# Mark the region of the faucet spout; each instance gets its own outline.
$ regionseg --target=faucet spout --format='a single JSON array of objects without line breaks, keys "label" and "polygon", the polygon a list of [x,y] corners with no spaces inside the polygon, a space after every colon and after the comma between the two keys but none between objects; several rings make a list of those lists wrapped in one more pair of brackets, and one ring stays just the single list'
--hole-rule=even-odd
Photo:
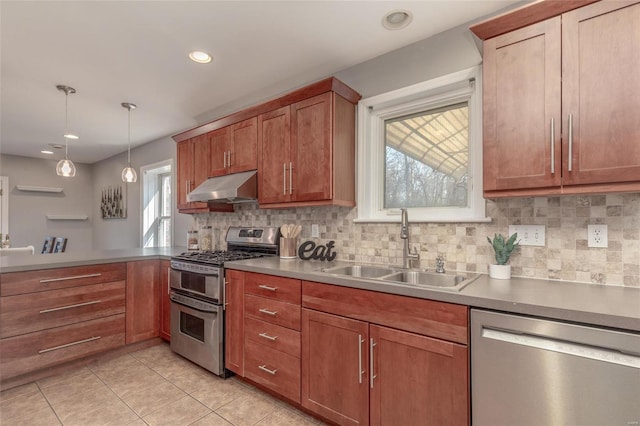
[{"label": "faucet spout", "polygon": [[410,248],[409,239],[409,226],[408,215],[407,210],[403,208],[401,211],[401,229],[400,238],[404,240],[403,243],[403,268],[408,270],[411,266],[411,263],[418,263],[420,258],[418,251],[411,252],[409,246]]}]

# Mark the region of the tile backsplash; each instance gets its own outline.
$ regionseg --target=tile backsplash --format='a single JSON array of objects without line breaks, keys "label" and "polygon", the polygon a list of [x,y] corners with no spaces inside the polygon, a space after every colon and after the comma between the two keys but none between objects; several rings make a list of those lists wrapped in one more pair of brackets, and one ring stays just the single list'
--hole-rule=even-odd
[{"label": "tile backsplash", "polygon": [[[546,225],[546,247],[523,246],[511,257],[512,275],[517,276],[640,287],[640,193],[624,194],[523,198],[487,200],[487,216],[492,218],[492,223],[410,223],[410,246],[419,247],[421,268],[434,269],[437,255],[445,256],[446,269],[487,273],[489,264],[494,261],[493,252],[486,238],[496,233],[508,234],[508,225],[521,224]],[[193,226],[212,225],[218,248],[224,247],[225,231],[230,226],[279,226],[286,223],[297,223],[303,226],[301,241],[310,239],[312,224],[319,224],[320,233],[319,244],[334,239],[338,260],[400,265],[402,261],[402,244],[399,223],[353,223],[357,209],[333,206],[280,209],[260,209],[255,205],[239,204],[235,213],[219,213],[197,214],[193,216]],[[587,248],[587,228],[588,224],[608,224],[608,248]]]}]

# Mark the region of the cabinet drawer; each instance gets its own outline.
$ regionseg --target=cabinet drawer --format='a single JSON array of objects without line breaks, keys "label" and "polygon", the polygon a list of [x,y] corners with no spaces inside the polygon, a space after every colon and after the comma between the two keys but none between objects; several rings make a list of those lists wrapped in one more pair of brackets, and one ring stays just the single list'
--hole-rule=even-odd
[{"label": "cabinet drawer", "polygon": [[312,282],[303,281],[302,285],[303,291],[303,307],[351,318],[389,327],[464,344],[468,344],[468,310],[467,306],[397,295]]},{"label": "cabinet drawer", "polygon": [[124,345],[125,341],[125,314],[119,314],[113,316],[94,320],[4,339],[0,340],[0,379],[5,379],[65,362],[77,359]]},{"label": "cabinet drawer", "polygon": [[266,347],[269,347],[299,358],[300,356],[300,332],[262,321],[251,318],[245,318],[245,340],[251,340]]},{"label": "cabinet drawer", "polygon": [[300,305],[295,305],[274,300],[249,295],[245,294],[245,315],[274,324],[300,331],[300,327],[301,309]]},{"label": "cabinet drawer", "polygon": [[282,395],[298,403],[300,402],[300,359],[249,340],[245,342],[245,377],[265,386]]},{"label": "cabinet drawer", "polygon": [[115,282],[20,295],[0,297],[0,337],[4,338],[52,328],[113,315],[125,312],[125,281]]},{"label": "cabinet drawer", "polygon": [[246,273],[245,284],[245,293],[259,296],[299,305],[301,302],[301,281],[299,280],[268,275],[252,273]]},{"label": "cabinet drawer", "polygon": [[77,267],[51,269],[25,272],[19,272],[3,274],[0,275],[0,296],[6,296],[29,293],[108,282],[126,280],[126,263],[112,263],[110,264],[81,266]]}]

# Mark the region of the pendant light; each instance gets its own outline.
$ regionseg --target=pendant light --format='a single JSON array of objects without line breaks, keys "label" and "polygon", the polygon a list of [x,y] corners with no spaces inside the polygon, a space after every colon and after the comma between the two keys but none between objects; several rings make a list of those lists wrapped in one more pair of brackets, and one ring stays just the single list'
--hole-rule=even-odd
[{"label": "pendant light", "polygon": [[123,182],[128,182],[132,183],[137,181],[137,174],[135,170],[131,165],[130,144],[130,139],[131,117],[131,110],[137,107],[135,104],[125,102],[120,105],[128,110],[128,166],[123,169],[122,174],[122,178]]},{"label": "pendant light", "polygon": [[56,88],[65,93],[65,131],[64,135],[65,141],[65,158],[57,163],[56,168],[56,172],[58,176],[69,177],[74,177],[76,173],[76,168],[73,162],[68,159],[68,139],[78,139],[78,137],[69,133],[68,128],[68,95],[76,93],[75,89],[69,86],[63,85],[57,85]]}]

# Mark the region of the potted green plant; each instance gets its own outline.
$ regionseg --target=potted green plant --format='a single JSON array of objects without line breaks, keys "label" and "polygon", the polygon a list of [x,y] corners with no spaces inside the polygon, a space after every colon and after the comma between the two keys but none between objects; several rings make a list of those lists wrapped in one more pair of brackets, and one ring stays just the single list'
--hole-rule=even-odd
[{"label": "potted green plant", "polygon": [[496,264],[489,264],[489,274],[491,278],[508,279],[511,277],[511,265],[507,265],[510,257],[518,246],[520,244],[516,241],[517,237],[517,233],[513,233],[506,241],[502,234],[494,234],[493,242],[488,236],[487,239],[495,254]]}]

